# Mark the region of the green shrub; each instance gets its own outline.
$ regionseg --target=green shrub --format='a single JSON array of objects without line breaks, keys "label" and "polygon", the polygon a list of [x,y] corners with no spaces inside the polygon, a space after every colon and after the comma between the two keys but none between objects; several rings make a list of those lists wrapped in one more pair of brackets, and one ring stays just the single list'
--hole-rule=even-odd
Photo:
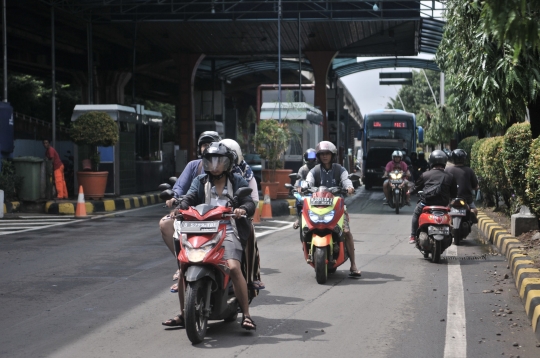
[{"label": "green shrub", "polygon": [[514,191],[520,202],[526,204],[526,196],[525,192],[527,187],[527,183],[525,176],[529,159],[529,154],[532,138],[529,122],[513,124],[507,131],[504,137],[504,141],[502,154],[505,171],[507,176]]},{"label": "green shrub", "polygon": [[533,140],[530,147],[529,165],[526,174],[526,195],[529,202],[530,207],[533,212],[540,217],[540,137]]},{"label": "green shrub", "polygon": [[486,206],[495,206],[494,195],[495,193],[489,181],[485,179],[489,174],[485,172],[485,168],[484,163],[486,159],[484,146],[487,140],[491,138],[484,138],[477,141],[472,145],[471,152],[471,167],[475,172],[478,177],[479,181],[479,186]]},{"label": "green shrub", "polygon": [[488,192],[493,195],[493,200],[498,208],[499,199],[503,199],[506,205],[507,211],[511,211],[511,198],[512,190],[504,168],[502,156],[504,137],[502,136],[488,138],[480,147],[483,169],[483,178],[486,182],[485,184],[488,188]]},{"label": "green shrub", "polygon": [[478,137],[476,136],[471,136],[465,138],[461,141],[458,143],[457,148],[462,149],[467,153],[467,157],[465,163],[465,165],[470,166],[471,152],[473,144],[478,141]]},{"label": "green shrub", "polygon": [[4,190],[4,200],[9,201],[17,199],[19,193],[21,189],[23,178],[22,176],[16,175],[13,163],[9,161],[3,160],[2,163],[2,170],[0,173],[0,190]]}]

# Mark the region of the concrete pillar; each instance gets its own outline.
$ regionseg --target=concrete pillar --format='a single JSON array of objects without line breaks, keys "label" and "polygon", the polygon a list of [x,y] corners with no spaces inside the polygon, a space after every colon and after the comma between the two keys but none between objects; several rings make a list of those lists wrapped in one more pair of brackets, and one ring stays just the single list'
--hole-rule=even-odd
[{"label": "concrete pillar", "polygon": [[126,84],[128,83],[132,76],[131,72],[106,70],[108,71],[98,71],[95,81],[94,88],[95,88],[94,103],[97,104],[124,104],[125,100],[124,92]]},{"label": "concrete pillar", "polygon": [[312,66],[315,80],[314,106],[318,107],[323,113],[323,140],[329,140],[329,132],[327,114],[327,103],[326,86],[329,68],[334,58],[339,52],[327,51],[305,51],[304,53]]},{"label": "concrete pillar", "polygon": [[179,99],[176,106],[176,121],[179,144],[181,149],[186,149],[188,154],[188,162],[197,158],[196,150],[195,125],[194,98],[193,99],[195,75],[199,65],[206,55],[202,54],[193,54],[188,53],[172,55],[178,69],[180,86],[179,91]]}]

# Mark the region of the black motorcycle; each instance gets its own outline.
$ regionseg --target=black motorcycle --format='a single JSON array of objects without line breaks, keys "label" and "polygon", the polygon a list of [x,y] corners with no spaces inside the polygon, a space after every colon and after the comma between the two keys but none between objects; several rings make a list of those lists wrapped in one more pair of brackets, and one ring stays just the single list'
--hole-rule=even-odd
[{"label": "black motorcycle", "polygon": [[452,219],[452,234],[455,245],[460,245],[461,241],[465,239],[471,231],[473,223],[477,222],[475,214],[471,211],[469,206],[465,200],[461,198],[454,198],[451,202],[449,207],[450,209],[449,214]]},{"label": "black motorcycle", "polygon": [[407,204],[406,203],[405,193],[403,189],[403,184],[405,180],[403,171],[395,170],[389,173],[389,182],[391,190],[389,197],[388,204],[391,208],[395,209],[395,213],[399,215],[400,208]]}]

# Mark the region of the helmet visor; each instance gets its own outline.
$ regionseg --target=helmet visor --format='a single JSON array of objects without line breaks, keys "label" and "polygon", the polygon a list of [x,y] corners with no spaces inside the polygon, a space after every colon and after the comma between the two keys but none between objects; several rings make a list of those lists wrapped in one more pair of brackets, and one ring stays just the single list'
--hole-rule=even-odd
[{"label": "helmet visor", "polygon": [[207,172],[222,172],[226,170],[230,165],[230,159],[224,156],[205,156],[203,159],[203,167],[206,173]]},{"label": "helmet visor", "polygon": [[316,153],[314,152],[308,152],[307,154],[307,158],[308,162],[310,160],[316,160]]}]

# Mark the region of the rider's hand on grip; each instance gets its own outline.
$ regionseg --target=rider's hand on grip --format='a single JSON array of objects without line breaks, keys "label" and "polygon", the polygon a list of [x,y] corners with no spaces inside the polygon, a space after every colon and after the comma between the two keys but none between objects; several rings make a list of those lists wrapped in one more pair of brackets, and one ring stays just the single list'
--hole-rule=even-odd
[{"label": "rider's hand on grip", "polygon": [[235,218],[246,217],[246,212],[245,210],[240,208],[237,208],[234,210]]}]

